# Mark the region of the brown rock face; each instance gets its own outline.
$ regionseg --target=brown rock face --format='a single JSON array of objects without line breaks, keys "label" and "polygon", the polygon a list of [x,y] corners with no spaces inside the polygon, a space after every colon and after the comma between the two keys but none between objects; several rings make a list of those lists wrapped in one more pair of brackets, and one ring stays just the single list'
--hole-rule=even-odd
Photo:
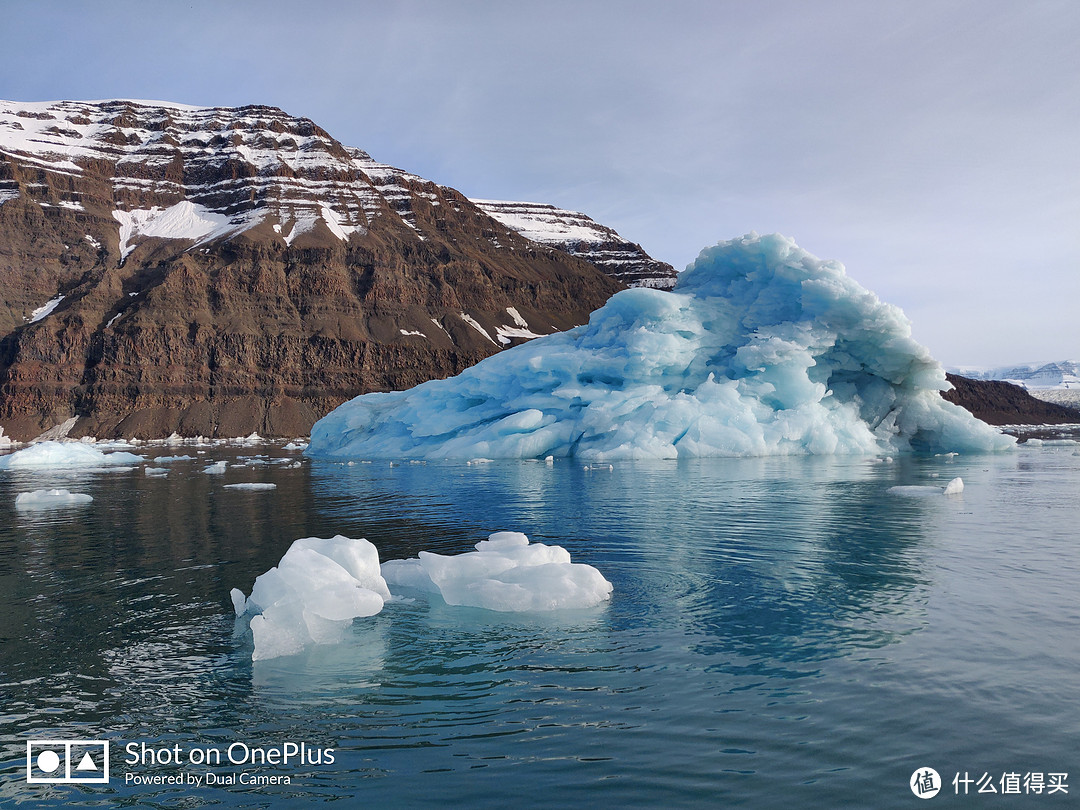
[{"label": "brown rock face", "polygon": [[1030,395],[1022,387],[1001,381],[976,380],[948,373],[947,379],[955,388],[942,394],[945,399],[964,408],[980,419],[992,425],[1044,425],[1071,424],[1080,422],[1080,411],[1040,400]]},{"label": "brown rock face", "polygon": [[0,423],[6,435],[25,440],[76,416],[71,435],[150,438],[170,435],[306,435],[314,421],[347,399],[362,393],[402,388],[454,374],[514,342],[580,324],[621,285],[588,261],[530,240],[487,215],[458,192],[373,161],[366,153],[344,147],[311,122],[271,108],[207,109],[130,102],[34,104],[0,102]]}]

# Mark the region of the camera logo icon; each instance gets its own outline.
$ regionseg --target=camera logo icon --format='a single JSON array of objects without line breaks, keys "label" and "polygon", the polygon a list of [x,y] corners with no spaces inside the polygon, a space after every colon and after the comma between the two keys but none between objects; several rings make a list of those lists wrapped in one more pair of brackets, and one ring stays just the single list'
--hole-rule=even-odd
[{"label": "camera logo icon", "polygon": [[109,742],[105,740],[27,740],[26,781],[30,783],[68,783],[105,784],[109,782]]}]

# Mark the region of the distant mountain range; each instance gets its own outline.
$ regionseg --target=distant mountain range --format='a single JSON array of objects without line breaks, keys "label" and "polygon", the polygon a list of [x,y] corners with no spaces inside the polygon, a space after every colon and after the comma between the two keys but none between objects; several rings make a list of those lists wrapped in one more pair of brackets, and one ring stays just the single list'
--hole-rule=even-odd
[{"label": "distant mountain range", "polygon": [[454,373],[511,344],[581,323],[613,293],[627,285],[673,286],[676,271],[585,215],[540,204],[470,200],[457,191],[376,161],[365,152],[342,144],[313,122],[271,107],[207,108],[143,101],[63,102],[0,102],[0,423],[7,435],[24,440],[62,423],[70,436],[248,435],[302,435],[326,412],[359,393],[403,388]]},{"label": "distant mountain range", "polygon": [[1080,389],[1080,361],[1060,361],[1058,362],[1029,364],[991,368],[969,367],[958,367],[949,371],[973,379],[1007,381],[1024,388],[1033,389]]}]

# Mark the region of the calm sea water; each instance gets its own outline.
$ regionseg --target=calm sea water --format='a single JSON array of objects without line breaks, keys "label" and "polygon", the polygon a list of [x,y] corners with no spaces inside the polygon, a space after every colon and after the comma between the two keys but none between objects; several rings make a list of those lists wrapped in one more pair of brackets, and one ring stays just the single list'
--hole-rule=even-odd
[{"label": "calm sea water", "polygon": [[[938,805],[1074,807],[1080,788],[1080,452],[1060,445],[993,456],[896,460],[794,458],[615,464],[612,471],[524,462],[486,464],[234,466],[222,477],[201,473],[208,460],[284,451],[215,449],[157,479],[137,470],[76,476],[0,473],[0,806],[301,807],[342,799],[390,807],[907,807],[917,803],[908,782],[915,769],[933,767],[946,781]],[[418,550],[460,553],[493,531],[508,529],[563,546],[614,582],[613,599],[602,609],[547,615],[499,614],[420,600],[391,602],[378,617],[356,621],[346,643],[252,664],[250,635],[232,617],[228,594],[274,565],[294,538],[340,534],[371,539],[384,559],[415,555]],[[110,740],[112,777],[108,786],[26,784],[27,739]],[[226,751],[235,742],[271,750],[293,743],[334,751],[333,764],[191,766],[126,764],[125,745]],[[206,774],[288,775],[291,785],[132,785],[131,776]],[[35,513],[14,509],[16,492],[58,486],[93,495],[90,505]],[[1068,792],[1002,796],[1002,776],[1067,773]],[[961,497],[904,498],[886,492],[891,485],[943,484],[958,475],[967,483]],[[999,794],[954,796],[953,778],[991,778]],[[239,481],[274,481],[273,493],[223,489]]]}]

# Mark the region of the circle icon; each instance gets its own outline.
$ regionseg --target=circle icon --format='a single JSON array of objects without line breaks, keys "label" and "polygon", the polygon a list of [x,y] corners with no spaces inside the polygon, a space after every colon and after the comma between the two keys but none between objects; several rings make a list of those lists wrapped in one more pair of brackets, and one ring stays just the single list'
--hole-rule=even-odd
[{"label": "circle icon", "polygon": [[930,799],[937,795],[942,786],[941,779],[937,771],[932,768],[926,767],[920,767],[912,775],[909,781],[910,788],[915,796],[922,799]]},{"label": "circle icon", "polygon": [[37,758],[37,764],[39,769],[45,773],[52,773],[60,766],[60,759],[56,752],[51,750],[45,750],[40,753]]}]

